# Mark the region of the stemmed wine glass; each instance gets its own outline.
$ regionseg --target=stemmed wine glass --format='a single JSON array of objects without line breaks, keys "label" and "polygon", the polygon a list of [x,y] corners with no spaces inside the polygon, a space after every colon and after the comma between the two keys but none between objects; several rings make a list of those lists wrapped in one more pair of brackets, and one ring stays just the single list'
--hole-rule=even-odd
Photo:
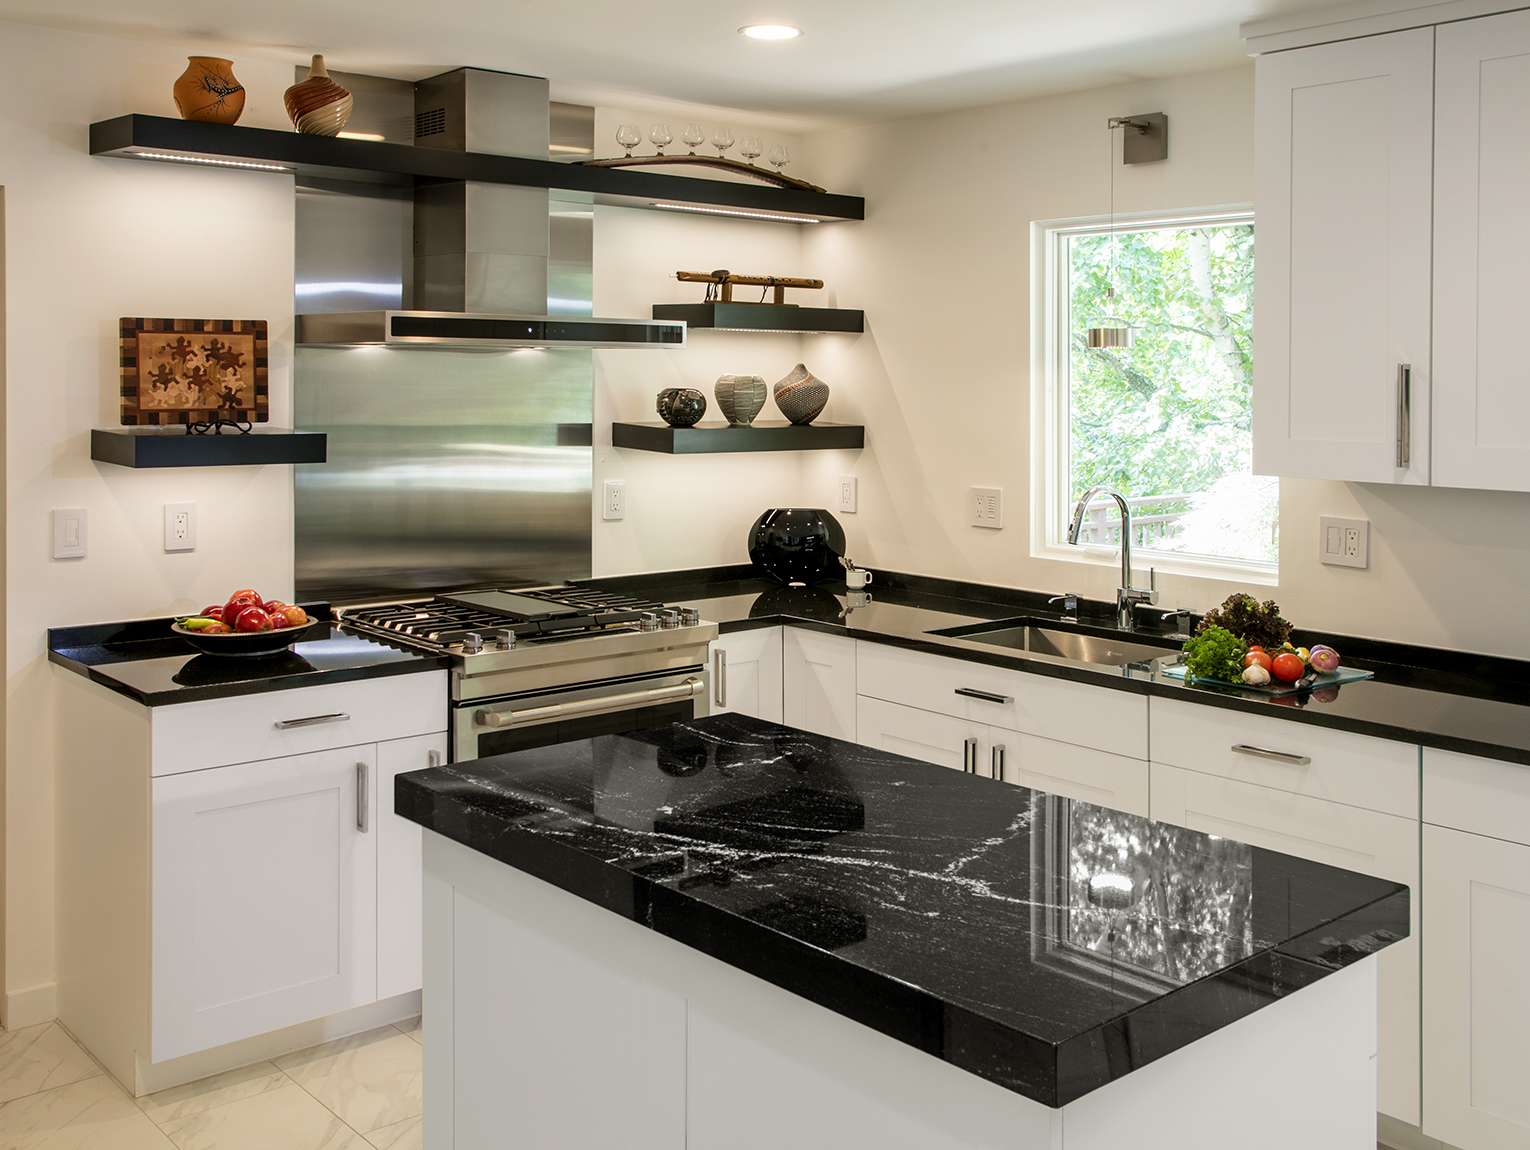
[{"label": "stemmed wine glass", "polygon": [[746,136],[740,143],[740,150],[747,163],[753,164],[753,160],[762,153],[762,144],[759,138],[755,136]]},{"label": "stemmed wine glass", "polygon": [[718,150],[719,158],[723,157],[724,152],[734,144],[734,137],[730,128],[723,127],[716,130],[712,137],[712,145]]},{"label": "stemmed wine glass", "polygon": [[616,135],[617,142],[626,148],[626,157],[631,159],[633,147],[641,143],[643,137],[639,126],[630,124],[619,125]]},{"label": "stemmed wine glass", "polygon": [[772,148],[769,154],[769,161],[776,167],[779,173],[790,161],[789,149],[785,146],[779,146]]},{"label": "stemmed wine glass", "polygon": [[689,124],[684,127],[681,138],[684,143],[689,146],[689,154],[694,156],[696,147],[704,143],[706,138],[703,128],[697,124]]},{"label": "stemmed wine glass", "polygon": [[673,137],[669,126],[665,124],[654,124],[650,131],[649,138],[657,147],[657,155],[664,156],[663,148],[672,141]]}]

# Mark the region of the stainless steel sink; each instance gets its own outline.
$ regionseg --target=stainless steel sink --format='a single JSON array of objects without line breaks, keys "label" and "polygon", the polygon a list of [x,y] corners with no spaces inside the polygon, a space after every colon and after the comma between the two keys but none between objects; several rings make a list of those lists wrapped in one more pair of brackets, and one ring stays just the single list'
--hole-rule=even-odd
[{"label": "stainless steel sink", "polygon": [[1121,666],[1177,654],[1177,647],[1125,640],[1115,637],[1065,631],[1023,620],[1002,620],[936,630],[929,633],[1004,647],[1028,653],[1102,665]]}]

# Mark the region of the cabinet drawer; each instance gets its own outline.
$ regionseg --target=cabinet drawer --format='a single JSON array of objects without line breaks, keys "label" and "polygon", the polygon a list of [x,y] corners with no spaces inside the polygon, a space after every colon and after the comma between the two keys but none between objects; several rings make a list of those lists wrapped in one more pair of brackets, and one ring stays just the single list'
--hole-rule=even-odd
[{"label": "cabinet drawer", "polygon": [[[351,682],[319,685],[290,690],[153,708],[151,713],[152,775],[164,776],[207,768],[444,731],[448,714],[445,670]],[[277,723],[294,721],[301,725],[283,728]]]},{"label": "cabinet drawer", "polygon": [[[1141,759],[1147,758],[1147,701],[1144,696],[1043,676],[860,641],[857,645],[857,693],[955,717]],[[957,690],[973,690],[999,697],[994,701],[957,694]]]},{"label": "cabinet drawer", "polygon": [[1149,814],[1149,767],[1145,761],[1026,734],[1006,732],[999,728],[990,728],[992,753],[1003,753],[1003,781],[1145,817]]},{"label": "cabinet drawer", "polygon": [[989,729],[981,724],[866,697],[858,697],[857,702],[857,721],[858,739],[863,745],[958,770],[969,770],[973,754],[978,755],[982,773],[992,774],[991,761],[981,757],[988,752],[983,745]]},{"label": "cabinet drawer", "polygon": [[1530,846],[1530,766],[1476,757],[1433,748],[1423,748],[1423,822]]},{"label": "cabinet drawer", "polygon": [[[1417,746],[1209,706],[1154,697],[1150,705],[1151,755],[1152,761],[1416,820],[1418,814],[1418,750]],[[1310,761],[1305,763],[1260,756],[1258,750]]]}]

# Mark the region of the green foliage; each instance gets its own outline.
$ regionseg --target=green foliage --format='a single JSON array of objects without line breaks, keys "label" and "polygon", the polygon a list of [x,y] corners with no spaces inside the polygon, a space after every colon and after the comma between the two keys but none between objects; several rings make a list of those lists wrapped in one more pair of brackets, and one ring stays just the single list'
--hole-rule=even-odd
[{"label": "green foliage", "polygon": [[1224,629],[1241,638],[1248,644],[1261,646],[1272,653],[1289,639],[1294,626],[1282,617],[1278,606],[1272,599],[1261,603],[1246,593],[1233,593],[1221,605],[1206,614],[1198,630],[1204,632],[1214,627]]},{"label": "green foliage", "polygon": [[1191,677],[1198,679],[1215,679],[1235,683],[1241,680],[1244,658],[1248,650],[1248,643],[1219,625],[1203,626],[1197,634],[1186,642],[1183,648],[1188,671]]},{"label": "green foliage", "polygon": [[[1277,550],[1268,484],[1249,487],[1251,460],[1254,228],[1247,224],[1076,236],[1067,241],[1070,276],[1070,469],[1073,494],[1097,482],[1112,485],[1129,497],[1217,492],[1247,506],[1245,518],[1260,522],[1237,541],[1238,557],[1274,562]],[[1136,328],[1135,346],[1130,350],[1089,349],[1085,333],[1090,326],[1120,326],[1105,319],[1110,315]],[[1136,514],[1185,512],[1181,501],[1137,508]]]}]

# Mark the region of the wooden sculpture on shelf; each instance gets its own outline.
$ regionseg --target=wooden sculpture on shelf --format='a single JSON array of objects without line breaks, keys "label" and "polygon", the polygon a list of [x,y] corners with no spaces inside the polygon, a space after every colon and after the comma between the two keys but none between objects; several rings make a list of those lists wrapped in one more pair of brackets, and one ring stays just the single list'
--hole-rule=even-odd
[{"label": "wooden sculpture on shelf", "polygon": [[[821,289],[825,286],[823,280],[791,277],[738,275],[723,268],[709,273],[680,271],[674,274],[679,281],[709,284],[704,303],[750,303],[768,306],[797,307],[784,301],[785,288]],[[755,286],[774,290],[773,300],[766,302],[764,289],[758,301],[733,300],[734,285]]]},{"label": "wooden sculpture on shelf", "polygon": [[742,175],[784,188],[824,193],[825,189],[816,185],[741,161],[729,158],[690,154],[631,156],[577,161],[584,166],[614,167],[680,165],[709,167]]}]

